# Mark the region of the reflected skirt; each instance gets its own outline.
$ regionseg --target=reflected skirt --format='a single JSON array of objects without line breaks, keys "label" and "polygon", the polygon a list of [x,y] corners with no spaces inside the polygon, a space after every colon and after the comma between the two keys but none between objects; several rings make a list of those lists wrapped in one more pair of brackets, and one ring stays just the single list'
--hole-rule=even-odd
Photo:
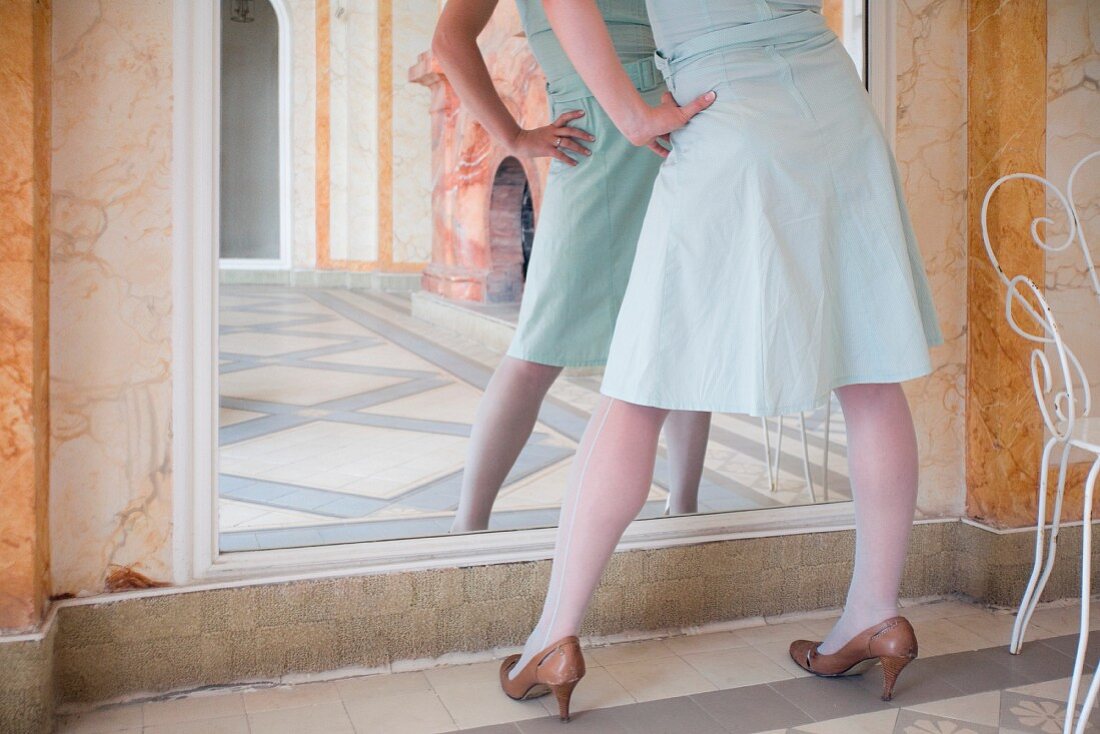
[{"label": "reflected skirt", "polygon": [[675,409],[770,415],[789,414],[822,406],[833,388],[854,383],[903,381],[930,373],[929,347],[942,342],[919,250],[907,213],[894,158],[851,58],[817,12],[805,12],[707,34],[660,62],[670,89],[681,104],[710,89],[718,91],[715,103],[673,136],[673,150],[658,175],[609,355],[601,392],[632,403]]},{"label": "reflected skirt", "polygon": [[[662,159],[650,150],[633,146],[618,130],[576,75],[548,83],[552,119],[569,110],[584,110],[585,116],[573,123],[596,137],[595,143],[583,143],[593,152],[590,157],[573,156],[579,163],[574,168],[553,160],[538,219],[516,333],[507,352],[508,356],[542,364],[567,367],[604,365],[635,255],[635,249],[651,193]],[[656,105],[666,89],[652,61],[648,59],[628,65],[628,71],[646,100]]]}]

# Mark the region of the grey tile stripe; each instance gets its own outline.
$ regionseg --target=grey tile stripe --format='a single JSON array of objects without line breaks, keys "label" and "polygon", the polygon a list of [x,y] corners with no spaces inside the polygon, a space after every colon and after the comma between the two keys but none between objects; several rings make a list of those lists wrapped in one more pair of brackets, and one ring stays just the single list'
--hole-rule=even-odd
[{"label": "grey tile stripe", "polygon": [[[580,712],[568,723],[569,732],[625,732],[629,734],[655,734],[659,732],[709,732],[713,723],[725,734],[745,734],[776,729],[780,730],[882,710],[901,709],[943,699],[1060,679],[1071,674],[1073,655],[1060,652],[1074,647],[1077,638],[1073,635],[1029,643],[1021,656],[1011,656],[1003,646],[917,660],[902,674],[892,702],[882,702],[877,695],[882,687],[880,668],[858,677],[830,679],[802,678]],[[466,730],[470,734],[538,734],[563,731],[557,717],[543,716],[534,719]],[[676,713],[670,721],[682,723],[680,728],[671,728],[662,710]],[[943,680],[944,671],[958,671],[951,680]],[[1089,640],[1100,645],[1100,633],[1093,632]]]},{"label": "grey tile stripe", "polygon": [[[451,373],[483,392],[493,372],[486,367],[452,351],[432,343],[328,293],[321,291],[308,291],[312,298],[333,311]],[[578,443],[588,422],[588,414],[552,398],[547,398],[539,410],[539,418],[541,422]],[[764,498],[755,490],[715,473],[704,473],[702,492],[712,483],[740,496],[747,507],[780,506],[779,502]],[[665,457],[658,457],[655,475],[659,478],[668,476],[669,472]],[[667,483],[658,478],[657,484],[667,490]]]},{"label": "grey tile stripe", "polygon": [[384,500],[333,490],[322,489],[266,480],[259,480],[223,474],[219,478],[219,496],[226,498],[276,508],[303,512],[335,518],[362,518],[390,503]]}]

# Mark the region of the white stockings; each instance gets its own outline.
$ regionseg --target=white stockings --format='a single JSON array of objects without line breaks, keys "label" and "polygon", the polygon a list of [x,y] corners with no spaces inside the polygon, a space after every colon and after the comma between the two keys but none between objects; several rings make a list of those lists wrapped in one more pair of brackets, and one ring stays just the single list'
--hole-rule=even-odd
[{"label": "white stockings", "polygon": [[825,654],[836,652],[853,637],[869,627],[896,615],[898,592],[908,547],[908,539],[915,511],[918,469],[916,437],[908,404],[900,384],[866,384],[842,387],[836,390],[844,415],[847,432],[849,470],[854,502],[856,529],[855,565],[843,615],[818,649]]},{"label": "white stockings", "polygon": [[526,643],[521,659],[512,669],[513,674],[521,670],[533,656],[557,639],[577,633],[591,597],[621,536],[643,507],[651,486],[660,430],[668,412],[602,397],[585,431],[573,464],[563,501],[549,588],[540,620]]}]

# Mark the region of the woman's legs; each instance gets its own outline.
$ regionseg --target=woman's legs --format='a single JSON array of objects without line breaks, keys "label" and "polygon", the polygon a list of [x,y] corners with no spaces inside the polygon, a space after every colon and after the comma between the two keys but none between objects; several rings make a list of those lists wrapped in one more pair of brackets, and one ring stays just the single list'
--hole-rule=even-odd
[{"label": "woman's legs", "polygon": [[841,404],[847,429],[849,466],[855,511],[856,533],[855,565],[843,615],[819,647],[822,654],[834,653],[858,633],[897,614],[897,599],[916,503],[918,468],[916,437],[907,401],[900,384],[861,384],[837,388],[836,393]]},{"label": "woman's legs", "polygon": [[573,464],[563,503],[549,587],[540,620],[527,641],[522,657],[512,669],[513,674],[519,672],[535,654],[562,637],[577,633],[592,595],[623,532],[644,506],[652,482],[658,439],[667,411],[602,397],[584,433]]},{"label": "woman's legs", "polygon": [[698,493],[709,436],[711,417],[710,412],[674,411],[668,414],[664,429],[667,440],[667,450],[671,476],[669,490],[669,515],[692,514],[698,511]]},{"label": "woman's legs", "polygon": [[468,450],[459,503],[451,532],[463,532],[487,529],[492,506],[503,483],[533,431],[541,404],[548,390],[563,368],[516,359],[506,356],[493,374],[477,409]]}]

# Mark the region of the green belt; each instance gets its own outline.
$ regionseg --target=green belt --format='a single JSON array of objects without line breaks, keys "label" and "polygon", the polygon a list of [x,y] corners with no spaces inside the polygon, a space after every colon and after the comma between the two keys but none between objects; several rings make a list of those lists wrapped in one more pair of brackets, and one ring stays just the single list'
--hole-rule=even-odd
[{"label": "green belt", "polygon": [[[566,102],[593,96],[591,92],[578,73],[573,73],[547,82],[547,92],[551,99],[557,102]],[[661,77],[658,73],[655,58],[647,57],[624,65],[625,70],[638,91],[648,91],[658,86],[661,82]]]}]

